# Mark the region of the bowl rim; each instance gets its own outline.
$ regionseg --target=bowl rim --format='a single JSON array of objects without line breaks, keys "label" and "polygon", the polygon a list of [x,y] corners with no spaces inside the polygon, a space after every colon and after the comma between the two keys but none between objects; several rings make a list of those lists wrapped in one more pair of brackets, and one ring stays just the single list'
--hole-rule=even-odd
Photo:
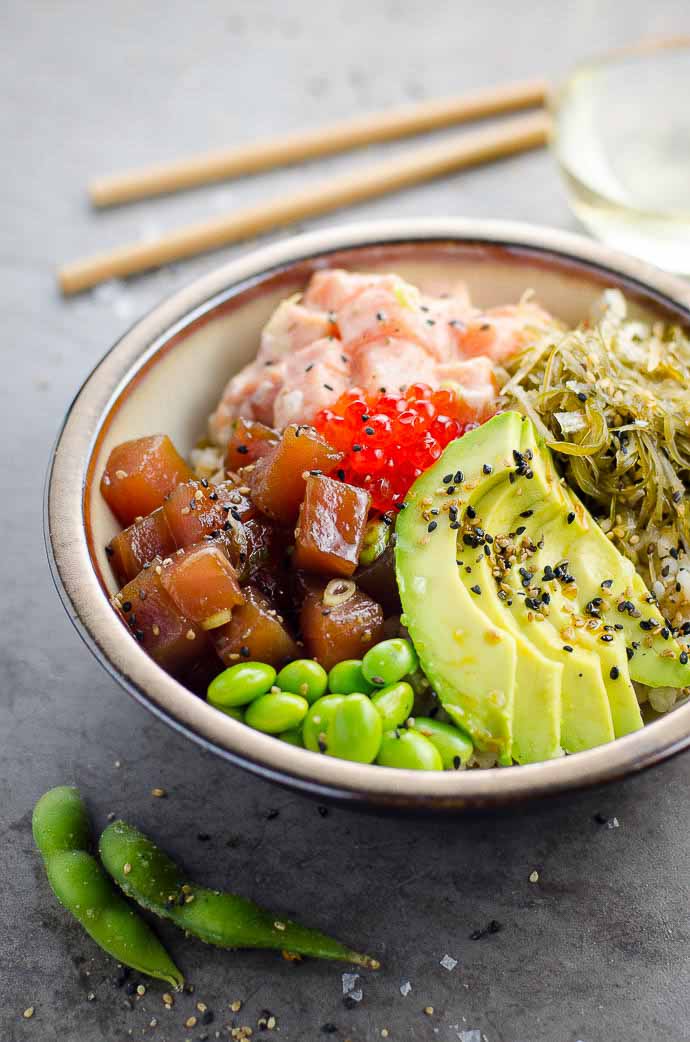
[{"label": "bowl rim", "polygon": [[345,250],[430,242],[502,249],[536,259],[540,254],[556,262],[623,281],[690,320],[690,287],[676,277],[577,234],[518,222],[443,218],[413,218],[332,226],[255,249],[204,275],[166,299],[133,325],[96,364],[67,410],[50,458],[44,497],[44,535],[52,577],[69,618],[96,658],[129,694],[166,723],[204,747],[257,774],[311,794],[383,808],[456,810],[503,806],[619,778],[662,761],[690,745],[690,703],[681,706],[637,732],[595,749],[550,761],[517,767],[457,772],[419,772],[364,765],[313,754],[250,729],[214,709],[159,668],[134,641],[115,616],[92,563],[85,531],[84,503],[87,470],[110,409],[135,375],[181,332],[239,293],[294,264]]}]

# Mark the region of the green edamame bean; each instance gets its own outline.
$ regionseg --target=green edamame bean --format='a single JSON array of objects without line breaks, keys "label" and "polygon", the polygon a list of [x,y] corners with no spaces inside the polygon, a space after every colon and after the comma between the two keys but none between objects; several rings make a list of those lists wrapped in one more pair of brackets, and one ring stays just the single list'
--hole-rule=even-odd
[{"label": "green edamame bean", "polygon": [[145,908],[172,921],[183,930],[221,948],[259,948],[285,950],[313,957],[350,962],[376,970],[380,964],[369,956],[353,951],[326,935],[275,915],[240,896],[196,886],[177,865],[147,837],[125,822],[117,821],[107,827],[100,838],[100,854],[105,867],[125,893]]},{"label": "green edamame bean", "polygon": [[413,673],[417,668],[418,662],[416,653],[410,641],[403,638],[393,638],[378,643],[365,654],[362,664],[362,669],[365,677],[374,685],[381,687],[396,683],[408,674]]},{"label": "green edamame bean", "polygon": [[333,666],[328,675],[328,686],[331,693],[344,694],[357,693],[368,694],[375,689],[365,677],[362,671],[362,661],[357,659],[348,659]]},{"label": "green edamame bean", "polygon": [[440,753],[443,762],[443,766],[445,770],[458,769],[466,764],[473,752],[474,747],[471,739],[457,727],[432,718],[422,717],[415,717],[410,729],[421,734],[431,741]]},{"label": "green edamame bean", "polygon": [[138,971],[166,982],[178,989],[183,986],[183,977],[162,945],[150,928],[115,888],[96,859],[90,853],[90,831],[86,808],[76,788],[64,786],[49,790],[37,803],[33,811],[32,828],[35,842],[43,858],[48,880],[58,900],[80,923],[97,944],[118,961]]},{"label": "green edamame bean", "polygon": [[207,691],[207,701],[218,708],[225,708],[245,705],[269,691],[276,681],[276,670],[268,664],[256,662],[243,662],[228,668],[212,680]]},{"label": "green edamame bean", "polygon": [[248,726],[268,734],[275,734],[298,727],[303,721],[310,705],[303,696],[283,691],[274,693],[263,695],[253,701],[245,710],[244,721]]},{"label": "green edamame bean", "polygon": [[412,730],[387,732],[383,737],[376,762],[382,766],[415,770],[423,770],[440,771],[444,768],[441,755],[432,742],[420,733]]},{"label": "green edamame bean", "polygon": [[216,705],[214,707],[225,714],[240,722],[244,722],[244,714],[241,708],[237,707]]},{"label": "green edamame bean", "polygon": [[284,667],[279,673],[276,680],[276,685],[283,691],[290,692],[301,695],[311,704],[326,693],[328,686],[328,676],[325,670],[318,662],[308,659],[294,660]]},{"label": "green edamame bean", "polygon": [[382,731],[381,715],[366,695],[355,693],[344,698],[341,704],[336,707],[329,721],[326,733],[325,752],[331,756],[363,763],[371,763],[376,759],[381,741]]},{"label": "green edamame bean", "polygon": [[293,728],[285,731],[278,735],[278,738],[285,743],[293,745],[297,747],[303,748],[304,745],[301,728]]},{"label": "green edamame bean", "polygon": [[313,752],[323,751],[322,744],[325,749],[325,737],[330,720],[336,708],[345,700],[345,696],[339,694],[325,695],[313,704],[309,709],[302,728],[302,734],[305,748]]},{"label": "green edamame bean", "polygon": [[381,689],[371,696],[372,703],[381,715],[383,731],[390,731],[403,725],[410,716],[414,701],[414,693],[411,685],[402,681]]}]

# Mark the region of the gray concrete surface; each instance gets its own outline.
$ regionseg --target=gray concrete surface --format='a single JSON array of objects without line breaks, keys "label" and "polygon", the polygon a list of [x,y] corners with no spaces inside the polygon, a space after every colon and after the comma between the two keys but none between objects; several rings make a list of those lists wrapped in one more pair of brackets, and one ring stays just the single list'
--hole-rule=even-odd
[{"label": "gray concrete surface", "polygon": [[[246,0],[168,1],[5,0],[0,9],[0,238],[2,486],[2,659],[0,718],[0,1041],[108,1042],[229,1038],[230,1000],[246,1002],[235,1022],[254,1027],[263,1009],[272,1010],[283,1042],[332,1038],[368,1042],[387,1036],[400,1042],[633,1042],[690,1040],[688,889],[690,866],[687,799],[690,758],[685,756],[632,781],[512,815],[450,820],[386,820],[334,809],[323,815],[312,801],[266,784],[204,753],[150,717],[109,680],[73,632],[52,588],[42,546],[42,484],[51,445],[68,402],[99,356],[132,321],[170,291],[229,256],[231,251],[64,302],[55,293],[55,262],[258,199],[365,160],[361,154],[95,216],[84,205],[86,176],[412,99],[533,73],[557,76],[571,61],[608,45],[687,26],[687,4],[667,2],[485,3]],[[341,968],[313,963],[291,965],[270,954],[221,953],[161,929],[196,990],[165,1010],[156,983],[140,999],[114,987],[115,967],[63,913],[48,891],[30,836],[30,807],[44,789],[66,780],[81,785],[99,827],[116,810],[155,834],[199,879],[239,890],[380,954],[385,968],[363,979],[363,1001],[353,1010],[343,1006]],[[512,217],[564,226],[572,225],[553,165],[545,153],[459,176],[330,218],[436,214]],[[214,1011],[211,1025],[183,1026],[198,999]],[[476,942],[468,936],[495,918],[503,929]],[[451,972],[438,964],[446,952],[459,961]],[[618,828],[595,823],[596,813],[618,820]],[[150,797],[154,785],[169,791],[165,801]]]}]

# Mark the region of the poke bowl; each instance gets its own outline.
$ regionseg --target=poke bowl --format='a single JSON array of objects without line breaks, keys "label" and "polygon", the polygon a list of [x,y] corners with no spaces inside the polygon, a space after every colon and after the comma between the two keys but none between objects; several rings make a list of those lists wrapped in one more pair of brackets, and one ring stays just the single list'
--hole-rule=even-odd
[{"label": "poke bowl", "polygon": [[45,530],[50,564],[65,608],[87,645],[121,686],[170,726],[253,773],[309,793],[377,808],[456,811],[501,806],[626,776],[689,746],[690,565],[684,543],[690,420],[686,415],[690,291],[680,280],[579,236],[514,223],[427,218],[341,226],[283,241],[234,260],[171,297],[135,325],[95,367],[68,411],[51,460],[46,493]]}]

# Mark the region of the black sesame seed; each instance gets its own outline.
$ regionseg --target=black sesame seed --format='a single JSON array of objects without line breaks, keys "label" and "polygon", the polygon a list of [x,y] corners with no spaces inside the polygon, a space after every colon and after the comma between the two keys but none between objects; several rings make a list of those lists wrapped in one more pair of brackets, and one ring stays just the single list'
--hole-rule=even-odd
[{"label": "black sesame seed", "polygon": [[352,451],[355,452],[359,452],[362,450],[362,446],[359,444],[353,444],[352,447]]},{"label": "black sesame seed", "polygon": [[610,633],[604,633],[600,638],[602,642],[612,642],[614,639],[613,635]]},{"label": "black sesame seed", "polygon": [[336,473],[338,478],[342,481],[346,480],[345,479],[345,473],[344,469],[340,468],[339,468]]},{"label": "black sesame seed", "polygon": [[132,608],[132,603],[129,601],[127,601],[122,604],[122,611],[126,613],[130,612]]},{"label": "black sesame seed", "polygon": [[523,535],[526,530],[525,526],[519,526],[516,530],[516,535]]},{"label": "black sesame seed", "polygon": [[682,496],[682,492],[678,490],[673,493],[672,498],[673,502],[677,504],[681,502]]},{"label": "black sesame seed", "polygon": [[630,647],[626,647],[626,652],[628,660],[632,659],[634,655],[634,650]]},{"label": "black sesame seed", "polygon": [[449,484],[453,481],[453,477],[452,473],[446,475],[442,478],[442,482],[445,484]]},{"label": "black sesame seed", "polygon": [[682,665],[686,665],[688,662],[688,653],[685,651],[681,651],[680,655],[679,656],[679,661]]},{"label": "black sesame seed", "polygon": [[562,649],[565,652],[572,653],[574,649],[573,648],[572,646],[568,645],[564,645]]},{"label": "black sesame seed", "polygon": [[610,671],[610,675],[611,679],[615,680],[619,678],[620,673],[618,667],[614,666],[612,666]]},{"label": "black sesame seed", "polygon": [[364,428],[364,433],[369,436],[373,436],[375,432],[374,428],[368,426]]},{"label": "black sesame seed", "polygon": [[240,648],[240,655],[245,658],[249,658],[251,654],[250,649],[248,646],[245,645]]},{"label": "black sesame seed", "polygon": [[570,512],[567,516],[567,522],[570,526],[575,520],[575,516],[576,516],[574,512]]},{"label": "black sesame seed", "polygon": [[453,765],[454,769],[458,770],[461,766],[461,760],[460,756],[454,756],[453,759]]},{"label": "black sesame seed", "polygon": [[463,471],[459,470],[454,474],[453,480],[455,484],[461,484],[464,480],[464,476]]},{"label": "black sesame seed", "polygon": [[486,463],[485,463],[482,468],[483,472],[486,476],[491,474],[493,469],[491,465]]},{"label": "black sesame seed", "polygon": [[586,402],[587,400],[587,395],[583,392],[577,392],[577,397],[580,402]]},{"label": "black sesame seed", "polygon": [[520,513],[520,517],[523,518],[528,518],[533,515],[533,511],[531,508]]},{"label": "black sesame seed", "polygon": [[209,487],[209,483],[207,479],[203,478],[202,480],[201,478],[201,483],[202,487],[207,488]]},{"label": "black sesame seed", "polygon": [[438,523],[434,520],[428,523],[427,530],[430,533],[434,531],[437,527]]},{"label": "black sesame seed", "polygon": [[472,592],[477,595],[481,595],[481,588],[478,584],[471,587],[471,592]]},{"label": "black sesame seed", "polygon": [[613,579],[608,579],[601,582],[601,588],[605,589],[609,589],[612,587],[613,583]]},{"label": "black sesame seed", "polygon": [[468,518],[472,520],[476,518],[476,510],[470,505],[468,505],[466,513]]}]

